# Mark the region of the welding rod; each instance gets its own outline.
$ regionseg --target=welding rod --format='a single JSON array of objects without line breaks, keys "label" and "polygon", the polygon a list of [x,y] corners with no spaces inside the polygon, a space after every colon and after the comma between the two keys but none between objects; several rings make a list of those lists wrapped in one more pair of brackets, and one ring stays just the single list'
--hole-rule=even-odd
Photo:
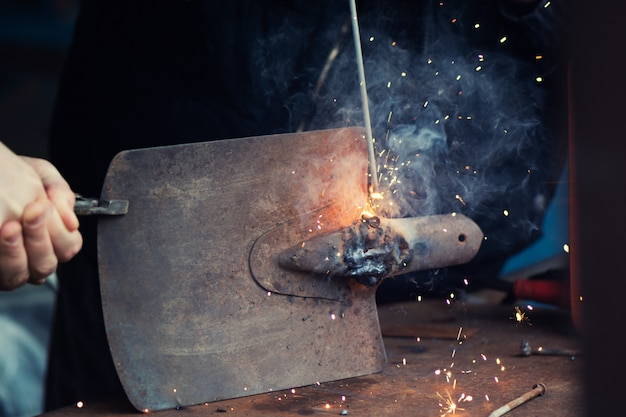
[{"label": "welding rod", "polygon": [[546,386],[542,383],[537,384],[533,385],[532,389],[521,396],[509,402],[503,406],[493,411],[488,417],[498,417],[503,415],[507,413],[513,409],[534,398],[541,395],[545,394],[546,390]]},{"label": "welding rod", "polygon": [[374,192],[378,192],[378,185],[377,168],[373,142],[373,138],[366,85],[363,59],[358,21],[355,0],[350,0],[350,7],[352,23],[353,34],[355,46],[358,71],[360,86],[361,98],[363,109],[364,120],[368,153],[371,182],[371,187]]}]

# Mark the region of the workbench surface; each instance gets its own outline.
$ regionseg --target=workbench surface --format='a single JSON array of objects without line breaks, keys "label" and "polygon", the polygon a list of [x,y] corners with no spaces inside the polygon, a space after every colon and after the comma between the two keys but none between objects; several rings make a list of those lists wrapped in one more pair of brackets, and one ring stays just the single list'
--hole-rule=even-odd
[{"label": "workbench surface", "polygon": [[[185,415],[210,416],[214,415],[237,416],[277,416],[328,415],[413,417],[450,415],[469,416],[485,416],[530,390],[536,383],[543,383],[547,388],[545,395],[537,397],[510,411],[506,416],[575,416],[584,414],[584,389],[581,379],[584,356],[522,356],[520,347],[523,338],[534,348],[580,350],[581,343],[572,325],[569,312],[546,306],[536,306],[531,310],[524,304],[499,305],[469,303],[462,301],[428,300],[380,306],[379,313],[389,363],[383,373],[326,383],[171,410],[154,412],[159,417],[179,417]],[[43,415],[47,417],[74,416],[135,416],[139,414],[124,397],[69,406]]]}]

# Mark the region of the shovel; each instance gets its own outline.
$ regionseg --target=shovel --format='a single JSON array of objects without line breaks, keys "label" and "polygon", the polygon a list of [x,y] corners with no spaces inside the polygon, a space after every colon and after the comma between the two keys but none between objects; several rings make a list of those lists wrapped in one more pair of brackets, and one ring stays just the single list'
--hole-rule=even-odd
[{"label": "shovel", "polygon": [[[345,128],[122,151],[111,162],[99,201],[128,203],[118,215],[98,218],[98,254],[102,305],[107,336],[117,373],[131,403],[140,411],[154,411],[227,399],[381,372],[387,362],[376,309],[375,292],[382,279],[405,271],[465,263],[476,254],[483,236],[478,227],[463,215],[427,216],[407,225],[388,220],[361,217],[367,206],[367,149],[361,128]],[[395,233],[397,229],[411,229],[410,233]]]}]

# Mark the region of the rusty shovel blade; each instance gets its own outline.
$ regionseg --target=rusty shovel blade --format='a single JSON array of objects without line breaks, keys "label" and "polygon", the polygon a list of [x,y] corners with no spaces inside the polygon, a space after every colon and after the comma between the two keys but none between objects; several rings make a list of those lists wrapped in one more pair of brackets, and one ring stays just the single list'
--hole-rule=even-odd
[{"label": "rusty shovel blade", "polygon": [[[101,292],[106,331],[116,369],[130,401],[139,411],[150,411],[215,401],[379,372],[387,363],[375,303],[375,287],[367,288],[346,277],[340,281],[319,279],[310,281],[311,293],[305,288],[293,295],[266,288],[254,278],[251,269],[267,270],[274,268],[275,258],[250,254],[255,243],[270,232],[286,246],[295,244],[288,235],[293,232],[300,239],[344,227],[357,219],[367,197],[367,152],[361,129],[341,129],[227,140],[125,151],[112,160],[100,200],[122,199],[130,201],[126,215],[99,218],[98,247]],[[281,271],[287,281],[297,272]],[[285,236],[276,236],[277,230],[292,230]]]}]

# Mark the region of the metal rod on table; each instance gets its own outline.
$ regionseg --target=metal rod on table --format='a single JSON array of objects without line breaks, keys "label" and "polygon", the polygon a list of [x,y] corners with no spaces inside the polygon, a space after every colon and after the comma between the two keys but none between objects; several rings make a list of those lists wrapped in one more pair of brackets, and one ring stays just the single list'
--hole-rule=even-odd
[{"label": "metal rod on table", "polygon": [[350,6],[352,25],[356,54],[360,88],[364,119],[366,138],[368,150],[370,181],[373,192],[377,192],[378,188],[377,165],[374,150],[373,137],[369,109],[366,83],[365,78],[364,68],[359,28],[355,0],[350,0]]},{"label": "metal rod on table", "polygon": [[493,411],[488,417],[499,417],[507,413],[513,409],[525,403],[538,396],[545,394],[546,390],[546,386],[542,383],[538,383],[533,386],[532,389],[521,396],[509,402],[503,406]]}]

